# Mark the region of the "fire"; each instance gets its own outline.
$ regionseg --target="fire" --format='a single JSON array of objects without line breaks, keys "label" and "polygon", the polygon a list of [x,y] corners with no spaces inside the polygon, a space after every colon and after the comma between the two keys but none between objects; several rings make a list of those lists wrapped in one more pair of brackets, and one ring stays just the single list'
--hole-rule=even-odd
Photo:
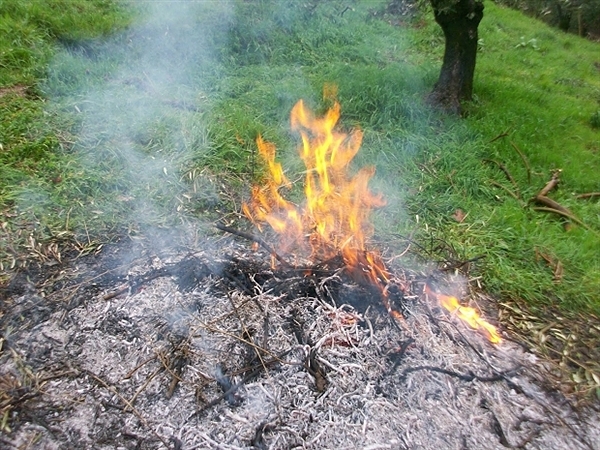
[{"label": "fire", "polygon": [[[340,105],[336,100],[323,117],[317,117],[300,100],[291,110],[291,129],[299,133],[301,140],[299,153],[306,167],[304,186],[305,199],[302,207],[285,199],[281,192],[292,187],[280,163],[276,161],[276,147],[259,136],[257,140],[258,150],[268,169],[268,175],[262,186],[253,186],[251,202],[242,204],[243,213],[262,231],[263,224],[268,224],[280,237],[279,251],[298,257],[321,262],[341,255],[346,269],[357,282],[378,289],[385,307],[392,316],[401,321],[403,315],[392,310],[386,288],[391,278],[379,254],[366,249],[366,241],[373,232],[369,220],[371,209],[385,205],[384,198],[369,191],[368,184],[375,171],[373,167],[362,168],[352,175],[349,166],[361,146],[363,134],[359,129],[348,134],[335,129],[340,117]],[[494,327],[478,316],[475,310],[460,305],[455,297],[435,294],[444,307],[453,312],[475,329],[484,329],[491,342],[498,343],[500,339]]]},{"label": "fire", "polygon": [[334,130],[340,116],[340,105],[336,101],[323,117],[316,117],[300,100],[293,108],[291,114],[291,128],[301,136],[300,155],[307,169],[304,182],[305,204],[301,207],[285,199],[280,193],[284,188],[291,189],[291,183],[285,175],[281,165],[275,159],[276,150],[273,144],[265,141],[259,136],[257,140],[258,149],[268,168],[269,175],[262,187],[253,187],[251,202],[243,205],[243,212],[261,229],[261,223],[266,223],[281,237],[280,249],[285,252],[297,252],[313,260],[323,261],[341,254],[347,266],[352,267],[377,265],[372,274],[373,280],[385,281],[385,268],[377,254],[365,252],[365,242],[372,230],[368,218],[372,209],[386,204],[381,196],[371,193],[367,185],[374,172],[374,167],[361,168],[355,175],[350,175],[349,166],[360,147],[363,135],[360,129],[348,134]]},{"label": "fire", "polygon": [[486,336],[489,341],[495,344],[502,342],[502,340],[496,328],[492,325],[483,319],[475,309],[470,307],[462,306],[456,297],[434,292],[430,287],[426,285],[425,290],[426,294],[434,296],[440,303],[440,305],[466,323],[473,329],[480,331]]}]

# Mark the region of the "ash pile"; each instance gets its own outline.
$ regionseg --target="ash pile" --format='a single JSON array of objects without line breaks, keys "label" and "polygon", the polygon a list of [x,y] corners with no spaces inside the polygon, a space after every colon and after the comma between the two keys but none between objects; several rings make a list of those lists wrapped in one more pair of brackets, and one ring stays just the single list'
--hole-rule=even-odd
[{"label": "ash pile", "polygon": [[388,284],[389,306],[399,314],[391,314],[377,292],[356,282],[334,261],[308,268],[272,268],[268,252],[251,250],[247,243],[219,235],[206,238],[212,250],[181,249],[160,253],[139,247],[137,257],[123,260],[123,249],[107,248],[100,255],[79,259],[35,284],[21,280],[22,289],[6,293],[0,320],[2,341],[0,377],[2,448],[74,449],[284,449],[293,448],[370,449],[600,449],[600,421],[597,409],[580,407],[547,385],[547,373],[542,363],[507,337],[497,346],[440,307],[432,297],[424,293],[427,276],[386,263],[393,277]]}]

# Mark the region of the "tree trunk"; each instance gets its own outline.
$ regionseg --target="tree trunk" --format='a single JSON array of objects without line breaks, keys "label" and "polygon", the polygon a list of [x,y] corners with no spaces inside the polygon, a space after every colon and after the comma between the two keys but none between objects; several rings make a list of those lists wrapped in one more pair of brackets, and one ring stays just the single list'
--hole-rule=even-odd
[{"label": "tree trunk", "polygon": [[430,0],[433,7],[436,22],[441,26],[445,37],[445,49],[443,62],[439,78],[428,98],[430,103],[449,112],[460,114],[462,101],[468,101],[472,99],[473,83],[478,42],[478,26],[483,16],[483,3],[479,0]]}]

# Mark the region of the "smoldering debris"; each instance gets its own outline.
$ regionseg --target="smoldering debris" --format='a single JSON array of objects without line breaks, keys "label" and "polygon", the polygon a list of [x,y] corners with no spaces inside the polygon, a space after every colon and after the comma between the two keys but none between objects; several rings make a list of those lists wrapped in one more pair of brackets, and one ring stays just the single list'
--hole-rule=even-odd
[{"label": "smoldering debris", "polygon": [[[149,251],[98,282],[99,266],[94,257],[77,264],[63,290],[53,291],[48,281],[10,299],[12,307],[1,319],[2,347],[0,381],[3,435],[1,444],[7,448],[169,448],[186,449],[213,448],[475,448],[479,449],[534,448],[595,449],[600,441],[599,411],[575,407],[565,396],[547,387],[543,363],[508,340],[495,347],[417,292],[406,303],[405,325],[401,326],[363,290],[336,273],[302,280],[302,274],[285,278],[270,267],[268,254],[255,253],[231,240],[205,247],[217,249],[157,255]],[[402,278],[417,290],[420,275],[402,272]],[[31,305],[42,306],[43,314],[28,314]],[[345,297],[365,300],[352,306],[344,302]]]}]

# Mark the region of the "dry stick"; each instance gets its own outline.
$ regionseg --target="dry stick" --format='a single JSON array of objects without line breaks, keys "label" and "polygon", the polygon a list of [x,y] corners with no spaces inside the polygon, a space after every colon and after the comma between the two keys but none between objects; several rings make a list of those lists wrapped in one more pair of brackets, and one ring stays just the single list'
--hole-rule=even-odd
[{"label": "dry stick", "polygon": [[536,197],[545,196],[553,189],[559,184],[559,178],[561,171],[562,170],[555,170],[552,175],[551,180],[547,182],[547,183],[540,191],[537,195]]},{"label": "dry stick", "polygon": [[218,224],[213,225],[218,229],[229,233],[235,235],[239,236],[257,243],[263,247],[266,250],[283,265],[287,268],[294,268],[279,255],[275,251],[272,247],[271,247],[261,238],[257,236],[238,230],[216,223]]},{"label": "dry stick", "polygon": [[460,373],[434,366],[423,365],[423,366],[410,367],[405,369],[400,377],[400,378],[404,378],[410,373],[422,370],[427,370],[444,374],[451,376],[456,377],[464,381],[471,381],[475,380],[485,382],[492,382],[504,380],[505,376],[502,374],[498,374],[488,377],[482,377],[477,375],[470,372],[466,374],[460,374]]},{"label": "dry stick", "polygon": [[522,201],[521,200],[518,194],[515,193],[506,187],[499,183],[493,180],[490,180],[490,183],[495,186],[504,190],[514,198],[518,201]]},{"label": "dry stick", "polygon": [[167,399],[171,398],[179,382],[183,382],[183,380],[175,371],[178,369],[176,368],[171,369],[162,352],[157,352],[157,356],[158,356],[162,364],[164,369],[172,376],[171,382],[167,391]]},{"label": "dry stick", "polygon": [[565,208],[558,209],[549,207],[534,207],[533,209],[537,211],[551,212],[562,216],[569,219],[578,224],[582,226],[588,230],[598,234],[597,232],[584,223]]},{"label": "dry stick", "polygon": [[119,296],[127,292],[130,288],[130,286],[127,286],[112,292],[108,293],[102,297],[102,300],[106,300],[104,301],[110,300]]},{"label": "dry stick", "polygon": [[547,194],[559,184],[559,176],[561,171],[556,169],[553,173],[551,178],[535,197],[534,196],[533,201],[544,206],[532,208],[537,211],[543,211],[557,214],[569,219],[589,230],[595,232],[595,231],[585,224],[579,219],[569,210],[555,201],[546,196]]},{"label": "dry stick", "polygon": [[506,167],[500,162],[496,160],[490,159],[483,159],[484,162],[490,162],[496,164],[499,169],[505,174],[507,178],[513,185],[517,193],[519,199],[520,197],[520,191],[518,185]]},{"label": "dry stick", "polygon": [[577,195],[576,198],[579,199],[588,199],[596,197],[600,197],[600,192],[589,192],[591,193],[586,193]]},{"label": "dry stick", "polygon": [[123,379],[128,379],[138,370],[142,367],[149,362],[153,361],[156,357],[157,356],[153,356],[145,360],[140,363],[133,369],[129,372],[127,373]]},{"label": "dry stick", "polygon": [[523,162],[526,167],[527,173],[528,183],[531,183],[531,172],[530,165],[526,157],[522,151],[520,149],[514,142],[510,141],[510,142],[513,147],[517,152],[521,158]]},{"label": "dry stick", "polygon": [[[132,405],[134,404],[137,398],[146,388],[150,383],[163,369],[161,366],[160,368],[156,369],[147,379],[145,383],[138,389],[128,403]],[[123,411],[125,412],[128,410],[129,406],[126,406]]]},{"label": "dry stick", "polygon": [[141,423],[153,433],[163,444],[167,448],[169,448],[169,443],[162,437],[152,428],[148,422],[127,399],[122,396],[115,388],[109,385],[102,379],[89,370],[84,370],[83,373],[85,373],[99,383],[104,387],[115,394],[126,406],[130,408],[133,414],[139,419]]},{"label": "dry stick", "polygon": [[[273,358],[277,358],[277,355],[264,348],[261,347],[252,342],[245,339],[234,334],[210,325],[207,323],[198,322],[198,326],[212,332],[217,333],[241,342],[267,354]],[[202,337],[197,335],[196,335],[192,337]],[[280,360],[281,363],[285,363],[285,361]]]},{"label": "dry stick", "polygon": [[[227,296],[238,319],[241,325],[245,336],[247,336],[249,340],[251,337],[245,324],[233,299],[228,292]],[[260,351],[256,347],[252,347],[263,367],[267,376],[269,376],[268,371],[263,359]]]}]

